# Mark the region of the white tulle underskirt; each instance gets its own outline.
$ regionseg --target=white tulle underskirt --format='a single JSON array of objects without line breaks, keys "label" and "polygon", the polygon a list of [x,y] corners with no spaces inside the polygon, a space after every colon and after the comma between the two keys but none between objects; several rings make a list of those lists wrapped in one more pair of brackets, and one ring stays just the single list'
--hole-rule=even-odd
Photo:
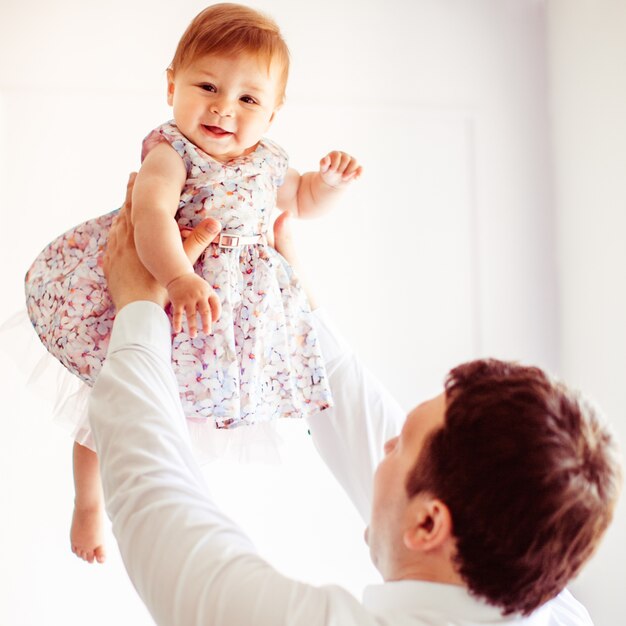
[{"label": "white tulle underskirt", "polygon": [[[9,355],[21,372],[24,380],[25,391],[36,396],[46,407],[50,407],[50,414],[55,423],[69,431],[75,441],[96,452],[88,418],[88,403],[91,388],[63,367],[53,356],[49,354],[39,340],[30,322],[26,309],[15,314],[0,326],[0,348]],[[207,424],[188,421],[191,444],[197,460],[204,464],[218,459],[246,463],[266,463],[273,464],[281,462],[281,451],[284,441],[273,422],[264,422],[232,429],[209,428]]]}]

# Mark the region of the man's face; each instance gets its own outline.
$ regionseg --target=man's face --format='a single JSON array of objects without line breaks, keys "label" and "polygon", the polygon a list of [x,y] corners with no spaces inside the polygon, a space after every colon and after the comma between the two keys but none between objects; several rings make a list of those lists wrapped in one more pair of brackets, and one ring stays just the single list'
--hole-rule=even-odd
[{"label": "man's face", "polygon": [[386,443],[384,449],[384,456],[375,473],[374,484],[373,503],[370,524],[366,532],[366,541],[369,545],[372,561],[385,580],[394,580],[394,574],[408,555],[403,542],[404,533],[411,523],[407,509],[409,502],[405,486],[408,473],[414,466],[428,436],[444,424],[446,404],[444,392],[434,398],[419,405],[409,413],[400,434]]}]

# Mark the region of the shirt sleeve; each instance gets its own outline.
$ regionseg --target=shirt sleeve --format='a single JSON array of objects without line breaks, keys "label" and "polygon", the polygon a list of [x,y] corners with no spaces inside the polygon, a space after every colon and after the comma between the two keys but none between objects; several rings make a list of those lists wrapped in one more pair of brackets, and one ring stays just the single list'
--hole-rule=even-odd
[{"label": "shirt sleeve", "polygon": [[338,587],[314,587],[284,577],[258,556],[250,540],[215,504],[191,452],[188,434],[170,361],[171,342],[169,320],[155,303],[137,302],[124,307],[118,314],[113,329],[107,358],[91,394],[89,414],[100,462],[106,507],[129,576],[156,623],[162,626],[205,626],[209,624],[254,624],[258,626],[354,624],[374,624],[373,618],[352,595]]},{"label": "shirt sleeve", "polygon": [[356,507],[363,520],[368,524],[371,510],[373,474],[382,457],[384,443],[399,433],[406,414],[397,402],[366,367],[359,360],[322,310],[318,308],[312,316],[325,363],[334,405],[327,409],[310,417],[309,422],[311,435],[318,452]]}]

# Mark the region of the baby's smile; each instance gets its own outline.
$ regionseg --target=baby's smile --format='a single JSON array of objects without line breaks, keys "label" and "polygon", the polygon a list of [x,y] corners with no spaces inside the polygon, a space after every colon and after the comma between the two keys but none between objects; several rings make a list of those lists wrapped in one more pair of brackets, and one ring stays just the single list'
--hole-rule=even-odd
[{"label": "baby's smile", "polygon": [[230,131],[228,131],[218,126],[208,125],[202,125],[203,130],[208,134],[213,137],[221,137],[234,134]]}]

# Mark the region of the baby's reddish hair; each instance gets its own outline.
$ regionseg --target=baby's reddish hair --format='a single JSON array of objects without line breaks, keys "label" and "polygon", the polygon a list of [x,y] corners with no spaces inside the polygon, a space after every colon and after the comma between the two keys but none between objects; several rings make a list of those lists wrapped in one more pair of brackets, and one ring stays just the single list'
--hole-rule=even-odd
[{"label": "baby's reddish hair", "polygon": [[280,70],[278,88],[278,99],[281,104],[284,98],[289,68],[289,51],[278,26],[271,18],[243,5],[231,3],[222,3],[209,6],[196,16],[188,27],[178,44],[174,57],[169,67],[174,74],[199,58],[210,54],[230,56],[241,54],[249,54],[266,63],[269,70],[273,63],[277,63]]}]

